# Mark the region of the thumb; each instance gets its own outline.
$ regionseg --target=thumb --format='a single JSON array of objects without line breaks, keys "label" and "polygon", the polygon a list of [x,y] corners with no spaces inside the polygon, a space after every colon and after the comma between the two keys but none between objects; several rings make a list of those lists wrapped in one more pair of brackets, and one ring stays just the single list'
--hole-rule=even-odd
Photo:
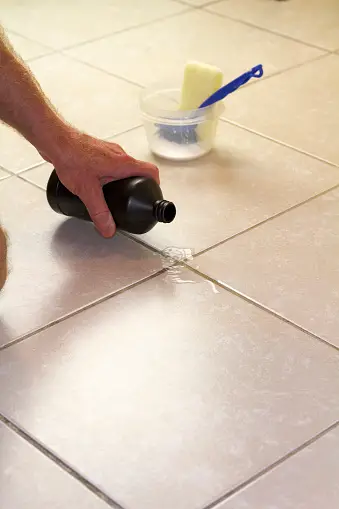
[{"label": "thumb", "polygon": [[86,207],[91,218],[95,226],[102,236],[106,238],[112,237],[116,231],[116,225],[106,203],[101,185],[99,181],[95,179],[93,179],[85,186],[79,196]]}]

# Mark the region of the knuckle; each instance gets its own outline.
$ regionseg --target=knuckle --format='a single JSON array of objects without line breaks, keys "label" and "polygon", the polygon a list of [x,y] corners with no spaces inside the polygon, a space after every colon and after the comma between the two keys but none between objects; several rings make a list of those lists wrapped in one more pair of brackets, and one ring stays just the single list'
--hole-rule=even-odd
[{"label": "knuckle", "polygon": [[112,142],[108,142],[110,149],[113,150],[114,154],[117,155],[127,155],[125,151],[119,144]]}]

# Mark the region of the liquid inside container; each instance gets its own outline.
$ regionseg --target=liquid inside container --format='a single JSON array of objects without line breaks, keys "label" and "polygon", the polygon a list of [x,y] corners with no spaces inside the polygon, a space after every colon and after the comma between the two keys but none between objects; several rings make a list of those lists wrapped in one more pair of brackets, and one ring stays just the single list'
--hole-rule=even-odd
[{"label": "liquid inside container", "polygon": [[151,88],[143,90],[140,101],[142,115],[150,150],[159,157],[178,161],[191,160],[203,156],[212,149],[215,138],[218,120],[225,106],[220,102],[208,107],[195,110],[183,111],[179,110],[181,95],[181,90],[174,88]]}]

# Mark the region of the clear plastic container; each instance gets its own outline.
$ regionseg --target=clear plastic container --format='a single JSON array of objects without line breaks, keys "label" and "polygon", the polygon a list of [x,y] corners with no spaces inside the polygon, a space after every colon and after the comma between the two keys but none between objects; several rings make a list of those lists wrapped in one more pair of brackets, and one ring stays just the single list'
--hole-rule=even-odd
[{"label": "clear plastic container", "polygon": [[150,150],[155,154],[160,157],[172,160],[191,160],[202,156],[209,152],[213,146],[219,118],[224,109],[223,102],[205,108],[180,112],[179,108],[181,93],[180,89],[170,88],[150,88],[142,91],[140,101],[142,115]]}]

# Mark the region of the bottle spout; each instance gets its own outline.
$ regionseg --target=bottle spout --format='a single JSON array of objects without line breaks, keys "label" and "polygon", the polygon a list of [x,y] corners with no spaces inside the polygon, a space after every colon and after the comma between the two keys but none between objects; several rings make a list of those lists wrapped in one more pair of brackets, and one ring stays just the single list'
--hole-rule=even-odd
[{"label": "bottle spout", "polygon": [[176,215],[176,209],[175,204],[166,200],[159,200],[155,202],[154,207],[154,211],[153,209],[154,216],[158,222],[167,223],[171,223],[174,219]]}]

